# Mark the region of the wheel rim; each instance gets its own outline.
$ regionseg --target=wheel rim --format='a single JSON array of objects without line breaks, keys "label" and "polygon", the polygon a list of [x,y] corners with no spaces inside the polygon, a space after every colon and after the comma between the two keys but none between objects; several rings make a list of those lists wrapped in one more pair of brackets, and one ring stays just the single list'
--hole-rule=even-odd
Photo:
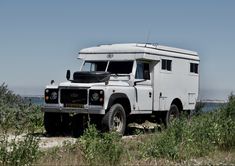
[{"label": "wheel rim", "polygon": [[121,132],[123,127],[123,118],[121,114],[119,113],[121,112],[118,112],[114,115],[113,120],[113,130],[117,132]]},{"label": "wheel rim", "polygon": [[178,118],[178,114],[176,109],[174,107],[171,111],[169,118],[170,123],[171,122]]}]

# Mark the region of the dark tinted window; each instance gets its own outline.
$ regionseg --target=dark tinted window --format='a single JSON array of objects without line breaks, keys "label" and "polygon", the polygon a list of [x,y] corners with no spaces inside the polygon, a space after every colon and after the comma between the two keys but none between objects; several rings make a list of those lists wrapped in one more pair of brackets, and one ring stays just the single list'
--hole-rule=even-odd
[{"label": "dark tinted window", "polygon": [[190,71],[191,73],[195,73],[198,74],[198,64],[194,63],[190,63]]},{"label": "dark tinted window", "polygon": [[170,70],[172,70],[172,61],[170,60],[162,59],[162,70],[172,71]]},{"label": "dark tinted window", "polygon": [[150,75],[149,64],[147,63],[140,63],[142,62],[139,63],[138,61],[137,66],[136,74],[135,78],[138,79],[144,79],[149,80],[150,79]]},{"label": "dark tinted window", "polygon": [[128,74],[132,72],[133,62],[134,61],[112,61],[109,63],[108,70],[106,70],[112,74]]},{"label": "dark tinted window", "polygon": [[103,61],[86,61],[84,64],[83,69],[82,67],[82,71],[105,71],[107,64],[107,62]]}]

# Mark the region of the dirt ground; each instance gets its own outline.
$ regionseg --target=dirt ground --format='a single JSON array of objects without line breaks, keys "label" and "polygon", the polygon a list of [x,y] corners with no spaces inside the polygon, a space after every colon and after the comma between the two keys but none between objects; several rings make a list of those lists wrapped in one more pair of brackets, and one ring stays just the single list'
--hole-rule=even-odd
[{"label": "dirt ground", "polygon": [[[60,147],[64,145],[64,143],[70,143],[72,144],[76,142],[78,140],[70,135],[68,136],[56,136],[50,137],[48,136],[44,133],[36,133],[35,136],[39,138],[39,147],[43,150],[50,149],[48,148]],[[122,139],[133,139],[138,135],[135,135],[139,132],[153,132],[156,128],[157,126],[147,121],[148,122],[146,122],[142,124],[133,123],[128,127],[130,133],[122,137]],[[13,134],[9,134],[8,136],[8,140],[10,141],[15,139],[16,140],[22,140],[26,135],[27,134],[22,134],[15,137]]]}]

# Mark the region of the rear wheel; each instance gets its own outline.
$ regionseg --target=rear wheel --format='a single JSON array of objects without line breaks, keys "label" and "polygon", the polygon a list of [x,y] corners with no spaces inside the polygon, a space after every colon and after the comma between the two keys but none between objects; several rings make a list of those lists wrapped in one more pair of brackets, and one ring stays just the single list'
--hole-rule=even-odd
[{"label": "rear wheel", "polygon": [[168,127],[170,124],[171,123],[176,119],[179,118],[179,113],[180,115],[178,107],[174,104],[172,104],[169,111],[166,112],[168,113],[166,113],[164,118],[163,121],[165,126]]},{"label": "rear wheel", "polygon": [[126,125],[126,116],[125,111],[122,105],[120,104],[114,104],[110,109],[105,115],[102,120],[103,129],[107,131],[114,131],[122,135],[125,133]]}]

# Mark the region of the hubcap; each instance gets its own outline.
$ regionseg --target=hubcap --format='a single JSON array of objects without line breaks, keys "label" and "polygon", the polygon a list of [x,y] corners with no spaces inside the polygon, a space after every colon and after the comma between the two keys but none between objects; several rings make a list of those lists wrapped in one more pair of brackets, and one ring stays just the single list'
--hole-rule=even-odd
[{"label": "hubcap", "polygon": [[172,109],[169,119],[170,122],[174,121],[177,117],[177,111],[174,109]]},{"label": "hubcap", "polygon": [[121,115],[119,115],[121,114],[117,112],[114,116],[113,121],[113,127],[114,131],[121,132],[123,125],[123,120]]}]

